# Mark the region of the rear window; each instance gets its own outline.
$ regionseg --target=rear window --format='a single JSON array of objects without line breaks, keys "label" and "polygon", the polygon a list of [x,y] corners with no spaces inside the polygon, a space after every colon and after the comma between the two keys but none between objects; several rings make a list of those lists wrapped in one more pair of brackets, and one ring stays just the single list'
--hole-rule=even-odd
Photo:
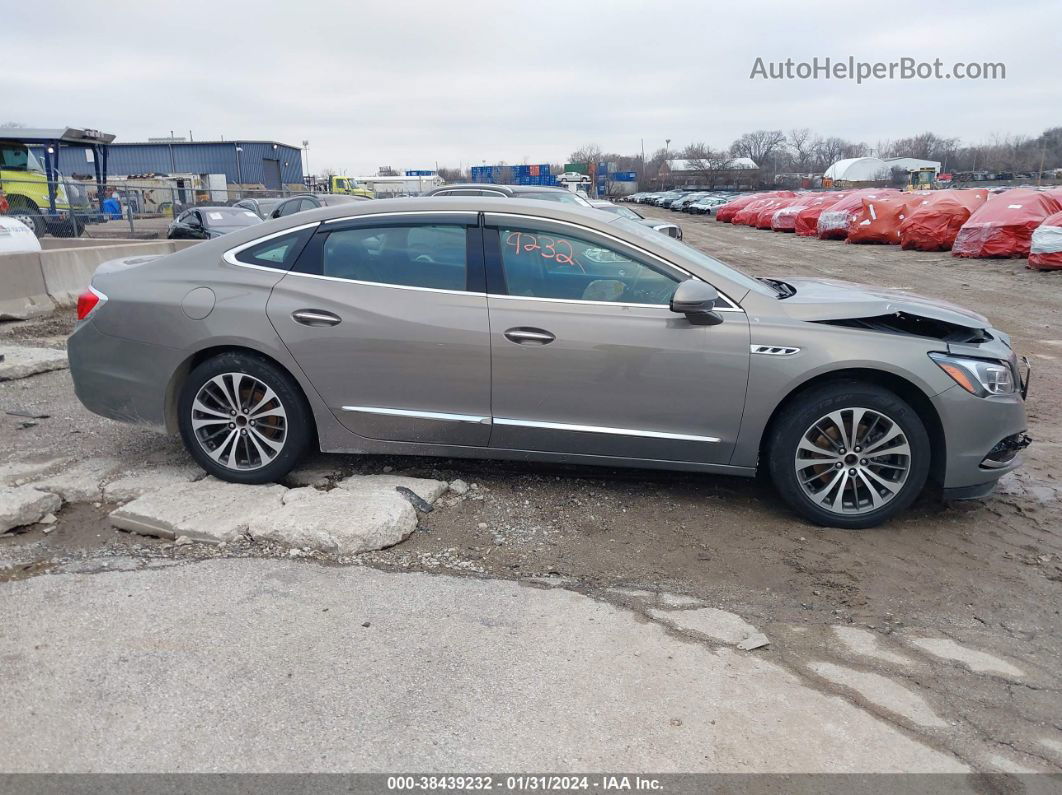
[{"label": "rear window", "polygon": [[237,253],[234,259],[243,264],[282,270],[287,270],[291,268],[306,241],[313,232],[313,228],[310,228],[271,238],[251,246]]}]

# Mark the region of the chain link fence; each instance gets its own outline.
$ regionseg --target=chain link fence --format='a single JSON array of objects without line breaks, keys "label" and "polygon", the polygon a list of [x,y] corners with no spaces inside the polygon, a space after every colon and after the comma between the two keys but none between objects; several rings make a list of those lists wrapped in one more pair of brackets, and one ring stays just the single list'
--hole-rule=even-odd
[{"label": "chain link fence", "polygon": [[29,226],[37,236],[138,239],[166,239],[171,223],[185,210],[196,207],[240,206],[264,218],[284,198],[309,192],[296,186],[287,186],[277,191],[259,186],[228,185],[218,188],[197,177],[150,176],[124,179],[109,179],[101,192],[95,180],[65,178],[57,182],[49,182],[45,177],[31,172],[10,180],[6,175],[0,180],[0,215],[15,218]]}]

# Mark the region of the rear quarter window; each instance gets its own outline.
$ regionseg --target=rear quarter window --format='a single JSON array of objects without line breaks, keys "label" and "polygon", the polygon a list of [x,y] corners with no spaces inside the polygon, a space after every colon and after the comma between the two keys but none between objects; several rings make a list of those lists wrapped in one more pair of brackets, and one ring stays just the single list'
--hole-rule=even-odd
[{"label": "rear quarter window", "polygon": [[289,270],[296,260],[303,247],[313,232],[314,228],[307,228],[268,239],[259,243],[248,246],[234,255],[235,260],[241,264],[280,270]]}]

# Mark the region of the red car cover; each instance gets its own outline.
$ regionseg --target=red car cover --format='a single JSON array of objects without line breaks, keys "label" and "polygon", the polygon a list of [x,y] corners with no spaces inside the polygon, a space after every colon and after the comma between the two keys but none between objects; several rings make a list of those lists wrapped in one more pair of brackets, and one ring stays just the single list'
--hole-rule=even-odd
[{"label": "red car cover", "polygon": [[973,213],[959,231],[953,245],[952,252],[954,256],[982,258],[991,257],[1024,257],[1029,255],[1033,230],[1049,216],[1062,210],[1062,198],[1057,193],[1037,191],[1032,189],[1011,189],[994,196]]},{"label": "red car cover", "polygon": [[926,192],[908,192],[875,197],[865,196],[862,200],[862,208],[852,216],[846,241],[852,243],[900,244],[900,227],[912,208],[918,205],[926,195]]},{"label": "red car cover", "polygon": [[739,197],[719,207],[716,211],[716,222],[731,223],[735,214],[746,206],[751,202],[759,199],[766,194],[761,193],[757,193]]},{"label": "red car cover", "polygon": [[[809,200],[806,207],[794,215],[793,231],[799,236],[816,236],[818,220],[822,212],[837,203],[848,195],[848,190],[818,194]],[[780,228],[785,229],[780,225],[785,223],[787,208],[779,214]]]},{"label": "red car cover", "polygon": [[902,248],[929,251],[944,251],[951,248],[960,228],[966,221],[990,196],[986,189],[957,189],[932,192],[910,210],[900,227],[900,244]]},{"label": "red car cover", "polygon": [[759,229],[771,229],[771,219],[777,211],[794,203],[800,201],[799,197],[791,198],[778,198],[770,200],[758,214],[752,225]]},{"label": "red car cover", "polygon": [[885,195],[899,193],[894,189],[866,188],[855,190],[820,214],[817,226],[817,234],[820,239],[846,239],[852,216],[860,211],[863,206],[863,198],[878,198]]},{"label": "red car cover", "polygon": [[767,194],[763,194],[755,200],[749,203],[741,209],[732,217],[731,222],[736,225],[744,225],[755,226],[760,212],[767,207],[772,206],[771,203],[780,197],[786,197],[790,198],[795,197],[796,194],[790,191],[780,191]]},{"label": "red car cover", "polygon": [[1062,269],[1062,211],[1052,215],[1045,219],[1042,224],[1033,231],[1031,241],[1031,248],[1028,263],[1028,268],[1039,269]]}]

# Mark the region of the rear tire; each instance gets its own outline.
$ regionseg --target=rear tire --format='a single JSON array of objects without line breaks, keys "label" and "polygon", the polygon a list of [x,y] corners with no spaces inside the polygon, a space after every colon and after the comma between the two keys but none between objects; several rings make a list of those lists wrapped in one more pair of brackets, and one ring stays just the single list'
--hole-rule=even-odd
[{"label": "rear tire", "polygon": [[882,387],[862,382],[848,381],[825,384],[799,396],[776,420],[767,445],[767,466],[776,489],[792,510],[813,523],[829,527],[863,529],[878,526],[908,508],[923,490],[929,473],[931,452],[928,435],[918,413],[897,395]]},{"label": "rear tire", "polygon": [[314,435],[313,417],[306,400],[294,379],[283,369],[263,357],[247,353],[230,352],[221,354],[200,364],[188,376],[179,395],[178,419],[181,436],[187,450],[208,473],[228,482],[252,484],[277,482],[295,467],[308,450]]}]

